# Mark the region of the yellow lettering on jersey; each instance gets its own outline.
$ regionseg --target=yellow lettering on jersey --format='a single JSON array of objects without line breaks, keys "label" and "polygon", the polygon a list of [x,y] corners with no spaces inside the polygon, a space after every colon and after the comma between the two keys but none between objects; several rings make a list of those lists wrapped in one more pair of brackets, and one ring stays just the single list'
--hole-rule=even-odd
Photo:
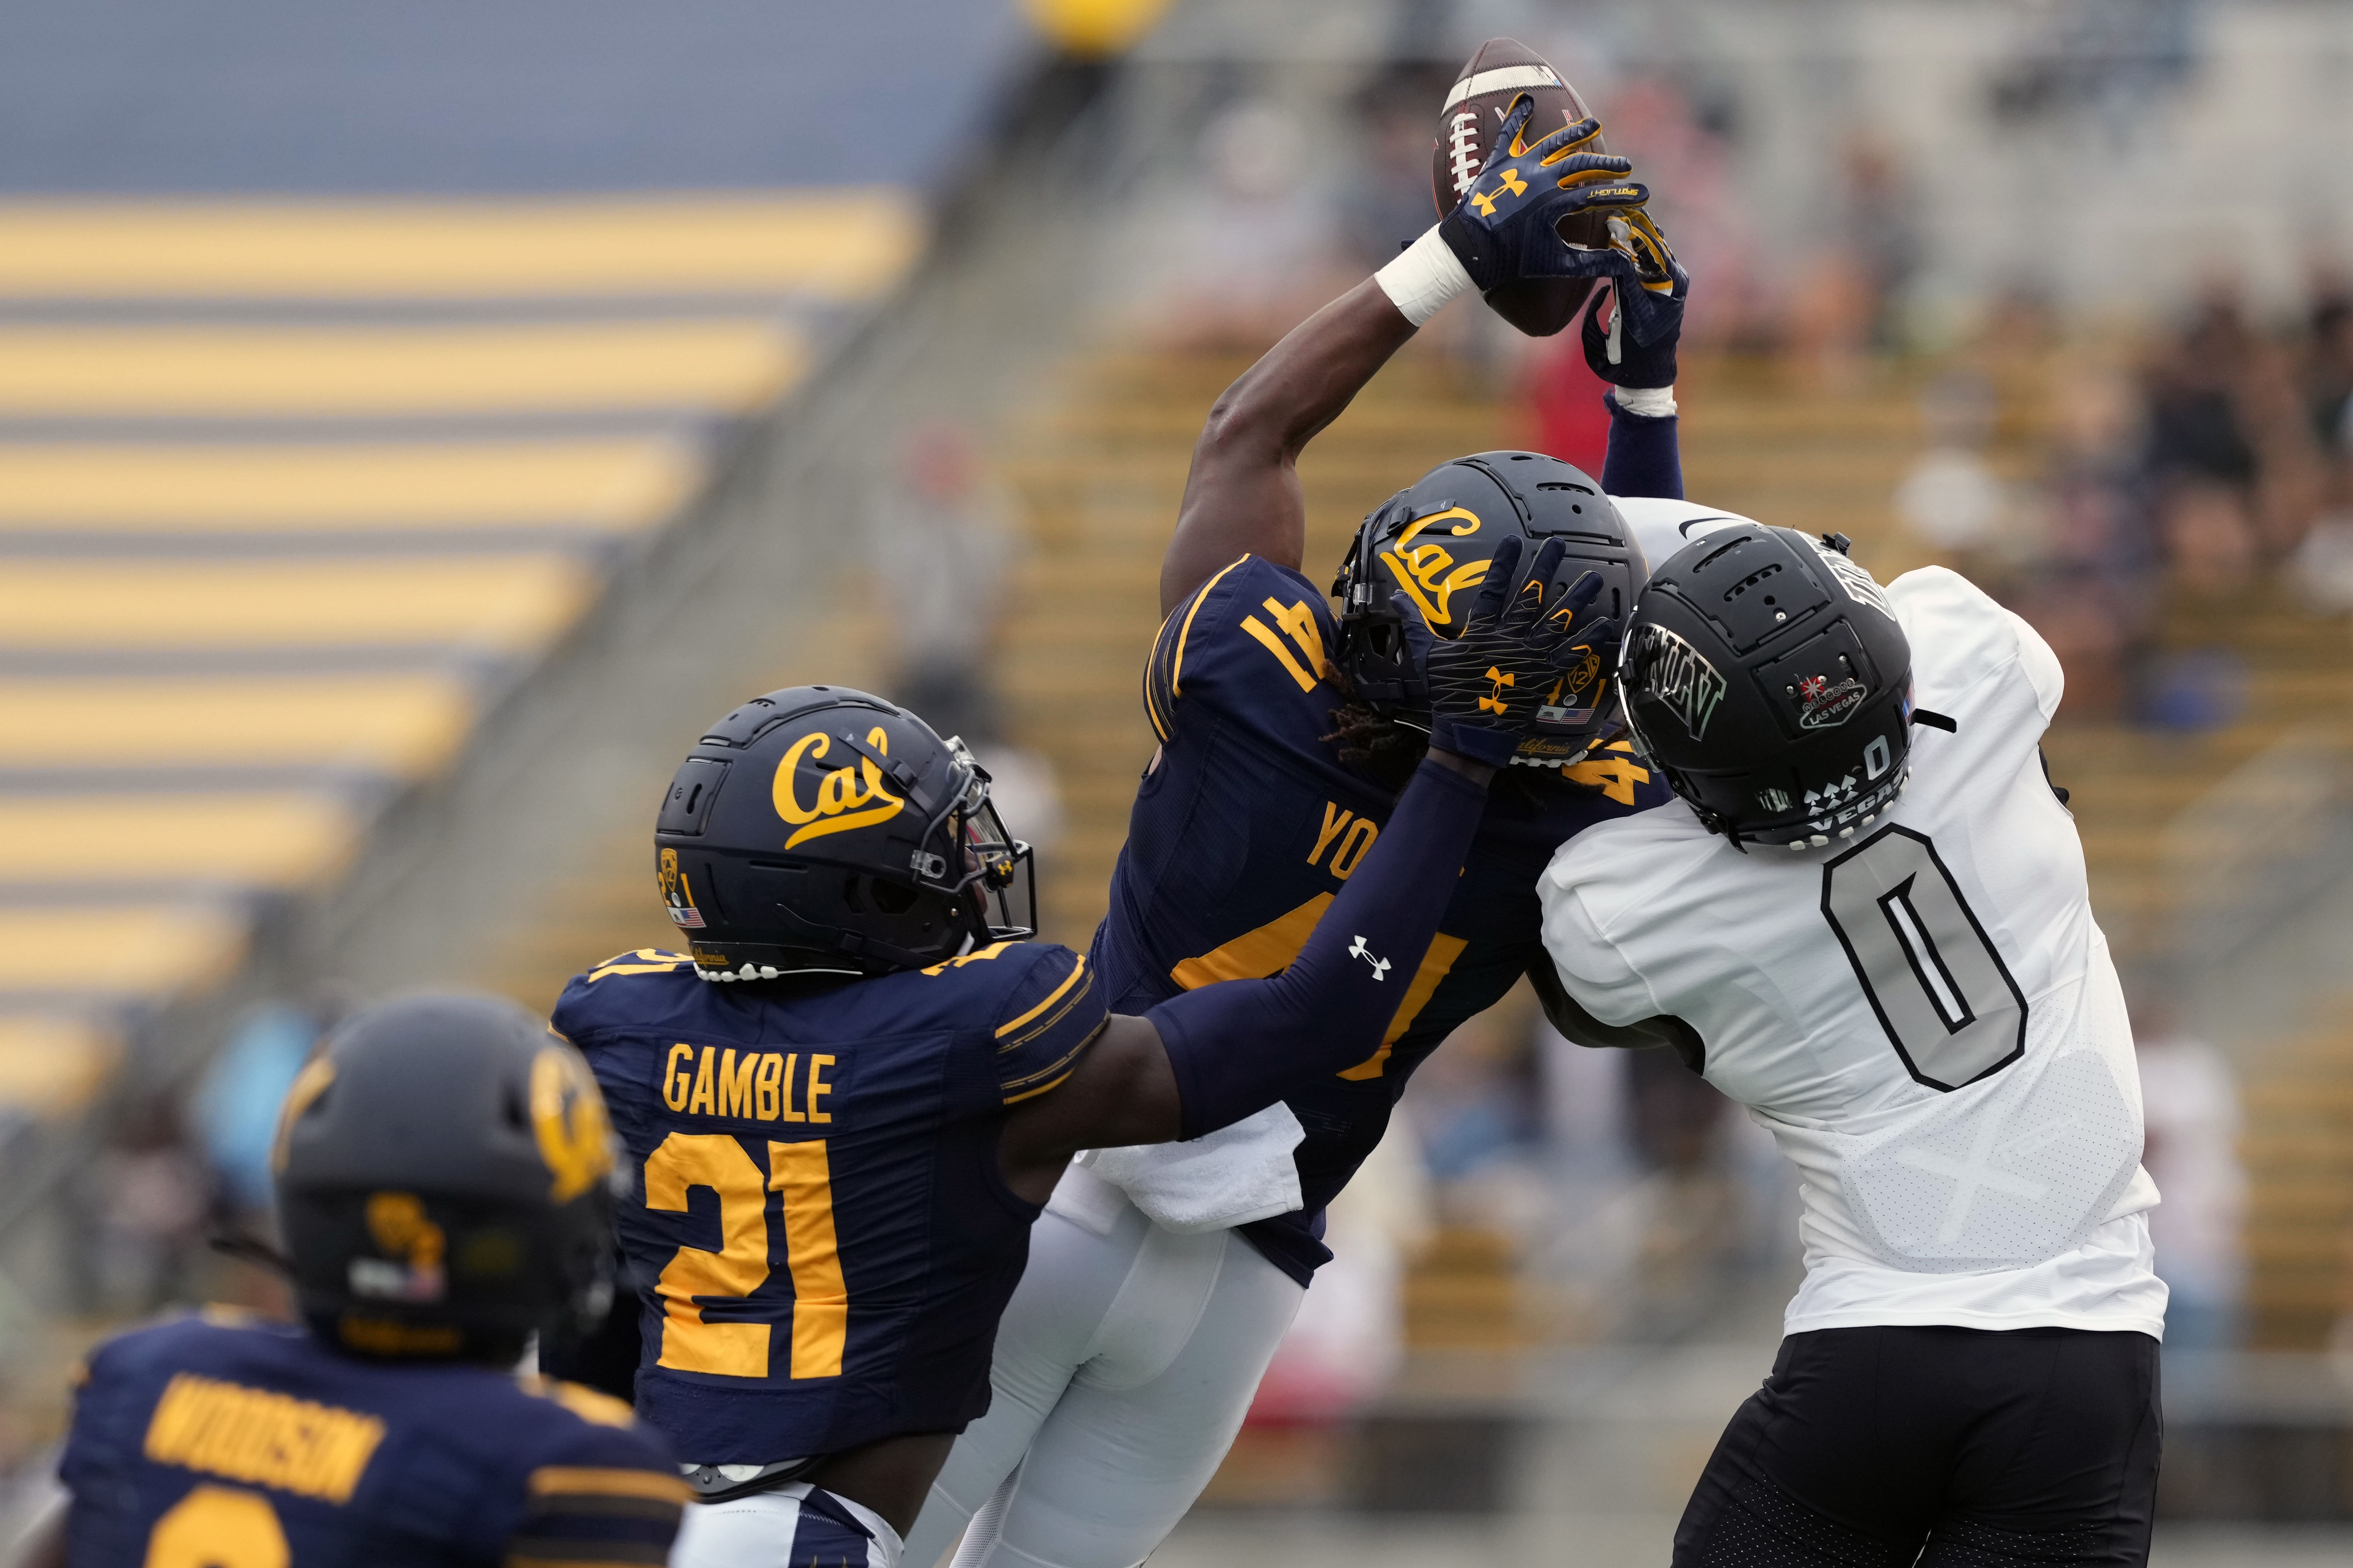
[{"label": "yellow lettering on jersey", "polygon": [[1602,755],[1563,769],[1564,777],[1577,783],[1603,787],[1606,797],[1620,805],[1634,805],[1636,785],[1649,782],[1651,773],[1634,760],[1626,742],[1616,742],[1606,748]]},{"label": "yellow lettering on jersey", "polygon": [[1267,648],[1282,665],[1302,691],[1313,690],[1317,679],[1302,666],[1298,659],[1275,634],[1254,616],[1247,616],[1241,623],[1241,629]]},{"label": "yellow lettering on jersey", "polygon": [[759,1120],[778,1121],[783,1106],[780,1085],[785,1065],[783,1055],[771,1052],[761,1054],[754,1083],[754,1113]]},{"label": "yellow lettering on jersey", "polygon": [[1320,676],[1326,662],[1319,628],[1312,610],[1305,600],[1297,601],[1286,608],[1271,596],[1263,601],[1263,607],[1273,616],[1276,626],[1297,645],[1308,669]]},{"label": "yellow lettering on jersey", "polygon": [[953,968],[959,968],[965,964],[995,959],[1017,943],[1000,941],[969,953],[955,957],[919,971],[925,975],[939,976]]},{"label": "yellow lettering on jersey", "polygon": [[[679,1504],[691,1500],[691,1491],[681,1479],[649,1470],[633,1468],[549,1466],[534,1469],[528,1479],[528,1490],[533,1497],[584,1497],[611,1499],[625,1498]],[[629,1414],[628,1405],[619,1405],[625,1418]]]},{"label": "yellow lettering on jersey", "polygon": [[694,1054],[693,1047],[681,1041],[670,1047],[664,1064],[662,1088],[664,1102],[672,1111],[682,1112],[686,1110],[691,1080],[681,1066],[681,1060],[691,1060]]},{"label": "yellow lettering on jersey", "polygon": [[768,1276],[765,1184],[751,1157],[732,1135],[670,1133],[644,1164],[647,1209],[685,1213],[692,1187],[709,1187],[718,1196],[721,1247],[717,1250],[681,1245],[657,1281],[665,1317],[658,1364],[683,1371],[759,1378],[769,1375],[769,1326],[765,1322],[705,1321],[702,1299],[739,1299],[749,1296]]},{"label": "yellow lettering on jersey", "polygon": [[1346,831],[1334,853],[1329,869],[1334,876],[1344,881],[1349,878],[1377,837],[1379,826],[1370,819],[1359,817]]},{"label": "yellow lettering on jersey", "polygon": [[832,1093],[832,1088],[822,1081],[820,1075],[822,1068],[834,1064],[837,1058],[829,1055],[812,1055],[810,1062],[807,1093],[807,1120],[813,1123],[828,1123],[834,1119],[830,1113],[819,1111],[816,1107],[819,1097]]},{"label": "yellow lettering on jersey", "polygon": [[1307,858],[1307,863],[1312,866],[1317,865],[1326,847],[1338,834],[1354,817],[1353,812],[1337,806],[1335,803],[1326,801],[1324,808],[1323,822],[1313,850]]},{"label": "yellow lettering on jersey", "polygon": [[[855,763],[825,773],[814,805],[803,805],[797,796],[797,772],[805,755],[812,762],[827,756],[831,742],[824,733],[813,731],[795,742],[779,763],[772,783],[772,802],[781,819],[797,826],[784,845],[787,850],[809,839],[881,823],[897,816],[905,804],[884,788],[881,769],[871,759],[860,756]],[[868,733],[867,743],[887,757],[887,732],[878,725]]]},{"label": "yellow lettering on jersey", "polygon": [[722,1055],[718,1077],[718,1100],[715,1114],[747,1119],[753,1116],[756,1101],[754,1089],[754,1079],[757,1064],[757,1053],[745,1052],[738,1067],[736,1051],[731,1048]]},{"label": "yellow lettering on jersey", "polygon": [[1395,546],[1379,556],[1403,592],[1415,603],[1429,626],[1435,627],[1451,626],[1451,599],[1453,593],[1474,586],[1483,580],[1488,563],[1482,558],[1450,571],[1454,560],[1450,551],[1434,542],[1413,545],[1412,541],[1427,527],[1451,519],[1462,519],[1464,523],[1449,530],[1456,538],[1477,532],[1481,523],[1476,514],[1458,506],[1417,520],[1401,533]]},{"label": "yellow lettering on jersey", "polygon": [[713,1066],[715,1047],[706,1047],[702,1051],[698,1068],[687,1109],[690,1114],[715,1114],[716,1099],[713,1079]]},{"label": "yellow lettering on jersey", "polygon": [[[781,1194],[788,1267],[794,1288],[790,1375],[796,1379],[839,1376],[847,1328],[848,1304],[835,1230],[827,1145],[821,1138],[801,1142],[769,1142],[770,1187]],[[811,1097],[818,1091],[816,1065],[834,1058],[812,1058]],[[830,1120],[812,1112],[814,1120]]]},{"label": "yellow lettering on jersey", "polygon": [[150,1459],[341,1504],[348,1501],[385,1434],[384,1421],[373,1415],[185,1373],[174,1376],[159,1400],[144,1436],[144,1455]]},{"label": "yellow lettering on jersey", "polygon": [[283,1528],[269,1500],[259,1493],[200,1483],[159,1517],[149,1534],[142,1568],[289,1568],[292,1556]]},{"label": "yellow lettering on jersey", "polygon": [[[1267,977],[1281,972],[1297,958],[1335,895],[1321,893],[1282,916],[1202,955],[1184,960],[1171,969],[1171,977],[1187,991],[1228,980]],[[1381,1076],[1393,1044],[1407,1032],[1468,945],[1464,939],[1438,933],[1388,1026],[1381,1047],[1367,1060],[1338,1075],[1355,1081]]]},{"label": "yellow lettering on jersey", "polygon": [[798,1061],[798,1053],[786,1053],[781,1075],[780,1120],[786,1122],[803,1122],[807,1120],[805,1114],[793,1109],[792,1101]]}]

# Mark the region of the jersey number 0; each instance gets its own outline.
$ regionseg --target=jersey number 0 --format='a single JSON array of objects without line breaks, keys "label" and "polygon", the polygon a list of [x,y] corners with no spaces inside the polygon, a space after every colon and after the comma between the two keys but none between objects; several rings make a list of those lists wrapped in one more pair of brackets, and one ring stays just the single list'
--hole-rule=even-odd
[{"label": "jersey number 0", "polygon": [[2023,994],[1926,836],[1891,825],[1825,866],[1821,908],[1880,1022],[1913,1079],[1946,1092],[1999,1071],[2023,1054],[2028,1008]]}]

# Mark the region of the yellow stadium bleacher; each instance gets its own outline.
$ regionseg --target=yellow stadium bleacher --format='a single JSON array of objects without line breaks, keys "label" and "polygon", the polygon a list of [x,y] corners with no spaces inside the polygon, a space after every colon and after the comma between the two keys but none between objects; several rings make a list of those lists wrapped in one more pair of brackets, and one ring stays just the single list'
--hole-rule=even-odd
[{"label": "yellow stadium bleacher", "polygon": [[701,465],[673,439],[647,437],[464,441],[199,444],[64,442],[44,445],[0,443],[0,533],[101,532],[152,536],[199,533],[336,534],[360,531],[413,531],[562,525],[606,532],[643,529],[671,514],[691,491]]},{"label": "yellow stadium bleacher", "polygon": [[453,757],[475,715],[475,697],[466,681],[447,672],[419,671],[385,675],[0,677],[0,769],[155,770],[213,767],[304,767],[372,772],[414,781],[441,768]]},{"label": "yellow stadium bleacher", "polygon": [[919,207],[900,190],[853,189],[610,199],[0,202],[0,1114],[66,1115],[87,1102],[144,1016],[237,972],[263,903],[326,894],[362,855],[382,804],[457,764],[485,699],[556,645],[598,596],[616,540],[641,538],[678,514],[705,480],[713,446],[699,433],[768,406],[809,374],[818,335],[896,284],[923,242]]},{"label": "yellow stadium bleacher", "polygon": [[514,555],[406,556],[201,561],[35,560],[14,563],[0,577],[0,651],[49,651],[394,647],[452,648],[514,654],[537,652],[577,617],[594,594],[595,574],[576,556],[550,552]]},{"label": "yellow stadium bleacher", "polygon": [[0,417],[385,417],[675,407],[744,409],[765,402],[798,377],[807,353],[802,336],[776,321],[755,320],[638,321],[439,326],[40,326],[0,328]]}]

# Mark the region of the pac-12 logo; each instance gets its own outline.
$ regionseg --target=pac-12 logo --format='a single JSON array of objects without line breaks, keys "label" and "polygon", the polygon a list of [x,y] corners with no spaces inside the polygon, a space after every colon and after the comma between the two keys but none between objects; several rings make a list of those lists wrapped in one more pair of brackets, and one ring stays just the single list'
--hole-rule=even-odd
[{"label": "pac-12 logo", "polygon": [[[853,763],[824,773],[812,804],[804,805],[797,793],[797,774],[805,757],[813,763],[828,755],[830,741],[822,731],[813,731],[795,742],[779,763],[771,788],[776,811],[784,821],[797,826],[784,845],[787,850],[809,839],[888,821],[903,809],[903,801],[886,791],[879,765],[870,758],[860,757]],[[867,743],[887,757],[887,732],[878,725],[867,735]]]}]

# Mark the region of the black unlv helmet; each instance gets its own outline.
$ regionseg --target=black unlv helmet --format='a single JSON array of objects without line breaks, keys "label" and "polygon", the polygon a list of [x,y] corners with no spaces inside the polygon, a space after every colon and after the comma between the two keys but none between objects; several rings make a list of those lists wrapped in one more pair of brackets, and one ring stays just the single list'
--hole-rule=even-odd
[{"label": "black unlv helmet", "polygon": [[[1418,729],[1429,728],[1430,700],[1424,672],[1425,635],[1454,638],[1494,549],[1506,538],[1523,538],[1531,552],[1544,540],[1560,536],[1567,547],[1550,590],[1565,589],[1593,570],[1604,579],[1591,612],[1621,626],[1646,577],[1645,562],[1630,531],[1596,481],[1567,463],[1535,452],[1493,451],[1452,459],[1392,497],[1363,521],[1332,591],[1341,606],[1336,661],[1359,696],[1377,710]],[[1615,716],[1616,702],[1608,690],[1616,651],[1605,643],[1592,647],[1557,680],[1514,761],[1518,765],[1556,767],[1579,760]]]},{"label": "black unlv helmet", "polygon": [[1707,533],[1659,565],[1641,597],[1623,645],[1620,673],[1630,721],[1641,747],[1709,829],[1744,842],[1816,847],[1851,836],[1892,803],[1909,775],[1910,646],[1878,583],[1847,557],[1843,535],[1816,541],[1794,531],[1750,524]]},{"label": "black unlv helmet", "polygon": [[803,973],[874,974],[932,965],[983,943],[1033,935],[1034,883],[1029,847],[1007,835],[989,799],[990,778],[959,740],[943,741],[923,721],[883,700],[847,688],[815,686],[779,689],[744,704],[714,724],[678,771],[661,808],[655,834],[659,886],[670,918],[689,939],[698,973],[709,980],[770,980]]},{"label": "black unlv helmet", "polygon": [[353,1353],[511,1363],[534,1330],[580,1327],[602,1316],[610,1301],[611,1137],[603,1100],[582,1056],[514,1003],[490,997],[428,994],[373,1006],[349,1018],[302,1070],[285,1100],[272,1159],[279,1215],[301,1311],[322,1340]]}]

